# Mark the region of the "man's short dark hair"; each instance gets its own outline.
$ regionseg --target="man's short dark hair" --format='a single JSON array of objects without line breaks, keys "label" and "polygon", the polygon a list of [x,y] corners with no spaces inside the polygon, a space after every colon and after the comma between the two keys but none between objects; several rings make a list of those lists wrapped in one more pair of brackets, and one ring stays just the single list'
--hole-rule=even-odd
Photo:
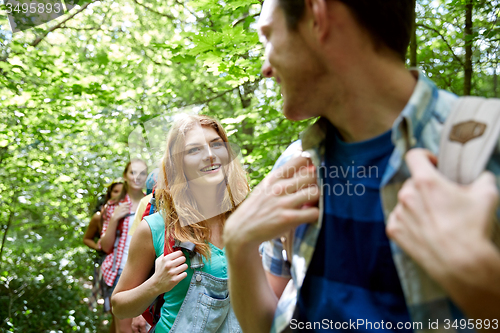
[{"label": "man's short dark hair", "polygon": [[[414,7],[413,0],[338,0],[345,4],[352,12],[360,24],[372,35],[376,46],[383,45],[394,51],[404,60],[406,56],[407,48],[413,31],[414,17]],[[299,22],[303,17],[305,8],[305,0],[279,0],[279,5],[284,11],[289,29],[295,30]]]}]

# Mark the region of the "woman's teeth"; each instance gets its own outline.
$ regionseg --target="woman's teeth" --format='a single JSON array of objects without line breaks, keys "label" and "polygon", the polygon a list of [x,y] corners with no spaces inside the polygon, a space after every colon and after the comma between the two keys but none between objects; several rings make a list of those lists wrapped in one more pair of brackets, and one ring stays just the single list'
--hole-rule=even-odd
[{"label": "woman's teeth", "polygon": [[210,165],[212,166],[208,166],[200,170],[203,172],[206,172],[216,170],[220,168],[220,165]]}]

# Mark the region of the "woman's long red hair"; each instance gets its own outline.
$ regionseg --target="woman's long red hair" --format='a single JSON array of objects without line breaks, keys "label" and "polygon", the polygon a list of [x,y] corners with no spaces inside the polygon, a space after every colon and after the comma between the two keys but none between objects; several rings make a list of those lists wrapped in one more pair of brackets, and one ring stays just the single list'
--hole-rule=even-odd
[{"label": "woman's long red hair", "polygon": [[[196,251],[201,254],[208,260],[210,256],[210,248],[208,243],[210,238],[210,230],[207,226],[205,217],[200,213],[196,202],[190,192],[187,179],[184,173],[183,163],[186,132],[198,126],[213,128],[224,142],[228,142],[227,135],[219,122],[207,116],[197,115],[186,115],[174,123],[167,138],[165,153],[161,163],[155,195],[158,205],[158,210],[162,215],[166,225],[166,241],[173,238],[182,241],[190,241],[196,245]],[[218,195],[221,200],[220,211],[225,212],[222,216],[222,224],[244,199],[249,192],[249,188],[246,174],[229,144],[226,144],[230,162],[224,167],[225,180],[218,186]]]}]

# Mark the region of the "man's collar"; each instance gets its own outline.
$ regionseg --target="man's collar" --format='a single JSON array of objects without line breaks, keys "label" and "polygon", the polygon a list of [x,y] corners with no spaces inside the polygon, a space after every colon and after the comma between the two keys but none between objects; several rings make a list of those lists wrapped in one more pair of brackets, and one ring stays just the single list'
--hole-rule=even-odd
[{"label": "man's collar", "polygon": [[314,124],[310,126],[302,133],[301,137],[302,145],[302,149],[305,151],[313,148],[319,146],[323,142],[326,137],[326,135],[328,124],[328,119],[321,117]]},{"label": "man's collar", "polygon": [[421,136],[424,125],[428,122],[431,117],[438,95],[438,90],[434,83],[424,76],[420,70],[415,69],[411,69],[411,73],[418,78],[415,88],[410,98],[405,107],[395,121],[392,127],[392,141],[395,143],[401,139],[405,140],[406,146],[411,147],[415,145],[417,140]]}]

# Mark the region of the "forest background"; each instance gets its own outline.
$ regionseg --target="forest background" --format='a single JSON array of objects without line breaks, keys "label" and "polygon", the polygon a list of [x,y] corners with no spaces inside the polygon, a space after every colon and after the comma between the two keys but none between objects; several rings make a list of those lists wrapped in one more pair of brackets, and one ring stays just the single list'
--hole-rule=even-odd
[{"label": "forest background", "polygon": [[[173,116],[186,106],[221,120],[230,135],[230,140],[241,146],[243,159],[253,187],[269,172],[278,156],[312,120],[293,123],[285,119],[279,111],[282,104],[278,85],[271,79],[265,79],[259,72],[263,57],[263,49],[254,27],[261,8],[260,0],[103,0],[81,4],[57,19],[38,27],[14,34],[10,31],[4,4],[0,9],[0,332],[104,332],[102,308],[90,309],[84,300],[91,292],[84,284],[92,274],[92,253],[82,243],[82,237],[98,195],[104,193],[105,185],[120,174],[129,157],[127,140],[130,133],[158,115]],[[415,0],[415,34],[408,52],[408,66],[417,66],[440,87],[461,95],[498,96],[498,54],[500,43],[500,0]]]}]

